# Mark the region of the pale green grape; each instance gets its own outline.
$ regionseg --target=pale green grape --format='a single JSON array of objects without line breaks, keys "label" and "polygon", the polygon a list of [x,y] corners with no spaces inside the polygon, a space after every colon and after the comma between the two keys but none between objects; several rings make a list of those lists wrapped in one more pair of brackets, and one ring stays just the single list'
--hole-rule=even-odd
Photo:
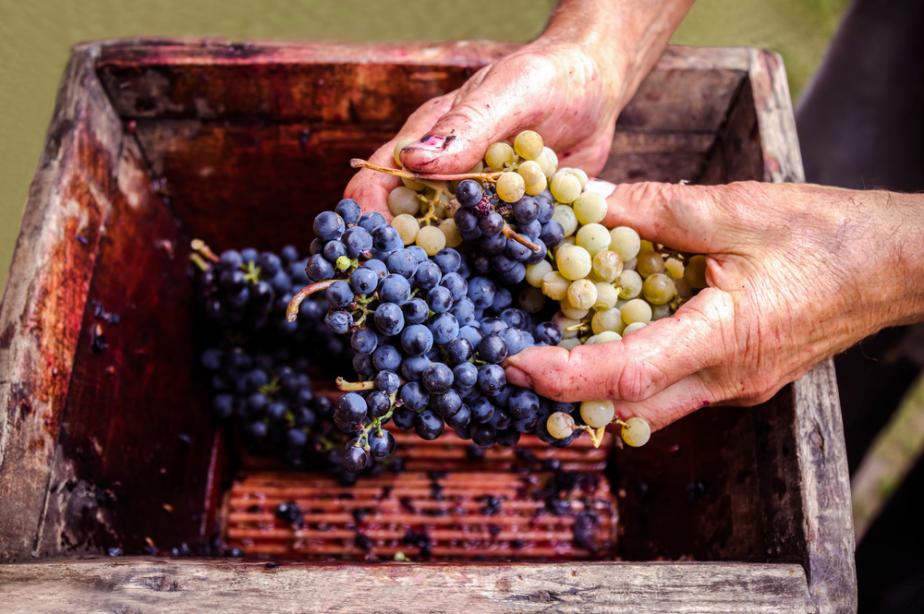
[{"label": "pale green grape", "polygon": [[582,224],[598,223],[603,221],[607,212],[607,205],[606,201],[602,195],[596,192],[584,192],[574,201],[573,206],[578,221]]},{"label": "pale green grape", "polygon": [[591,328],[594,333],[598,334],[609,331],[620,333],[626,328],[621,316],[621,310],[618,308],[612,308],[595,313],[591,321]]},{"label": "pale green grape", "polygon": [[708,285],[706,279],[706,266],[707,262],[705,256],[698,255],[691,257],[684,271],[684,279],[693,289],[703,289]]},{"label": "pale green grape", "polygon": [[566,297],[566,299],[560,302],[559,307],[561,314],[570,319],[581,321],[588,315],[590,309],[581,309],[572,307]]},{"label": "pale green grape", "polygon": [[563,277],[572,281],[584,278],[591,272],[591,257],[587,250],[579,246],[564,245],[556,252],[556,264],[559,271]]},{"label": "pale green grape", "polygon": [[593,307],[597,299],[597,289],[594,283],[588,279],[577,279],[571,283],[567,291],[566,297],[570,307],[582,310],[588,310]]},{"label": "pale green grape", "polygon": [[600,428],[605,427],[611,422],[615,416],[615,407],[611,400],[597,400],[595,401],[585,401],[581,403],[580,410],[580,415],[585,423],[593,428]]},{"label": "pale green grape", "polygon": [[558,202],[567,204],[572,202],[581,194],[582,188],[579,177],[569,172],[559,169],[552,177],[549,188],[553,196]]},{"label": "pale green grape", "polygon": [[624,262],[624,269],[632,270],[634,271],[636,267],[637,263],[637,258],[633,258]]},{"label": "pale green grape", "polygon": [[543,275],[541,289],[544,295],[553,300],[560,301],[565,298],[570,282],[557,271],[550,271]]},{"label": "pale green grape", "polygon": [[335,262],[335,266],[337,270],[342,271],[346,271],[352,266],[352,262],[350,258],[346,255],[342,255],[337,258]]},{"label": "pale green grape", "polygon": [[634,323],[627,325],[624,329],[622,333],[623,337],[628,336],[628,335],[637,331],[647,326],[647,323],[643,322],[634,322]]},{"label": "pale green grape", "polygon": [[603,225],[596,223],[590,223],[580,227],[577,232],[576,239],[577,245],[587,250],[592,257],[600,251],[608,248],[611,241],[610,233]]},{"label": "pale green grape", "polygon": [[558,204],[554,207],[552,219],[558,222],[562,226],[564,237],[569,237],[575,233],[578,227],[578,222],[573,210],[570,206]]},{"label": "pale green grape", "polygon": [[544,147],[542,153],[537,161],[538,161],[547,179],[550,179],[557,169],[558,159],[556,153],[548,147]]},{"label": "pale green grape", "polygon": [[661,273],[656,273],[647,277],[643,283],[642,292],[644,299],[654,306],[664,305],[670,302],[674,297],[676,293],[676,289],[673,281],[668,275]]},{"label": "pale green grape", "polygon": [[520,307],[529,313],[534,314],[542,310],[545,305],[545,298],[539,289],[527,286],[522,289],[519,294],[519,303]]},{"label": "pale green grape", "polygon": [[637,258],[636,271],[644,278],[655,274],[664,272],[664,261],[659,253],[652,251],[641,251]]},{"label": "pale green grape", "polygon": [[633,417],[628,419],[622,427],[620,433],[621,437],[626,444],[633,447],[640,447],[644,445],[649,441],[651,434],[651,428],[647,421],[639,417]]},{"label": "pale green grape", "polygon": [[575,176],[579,180],[582,190],[586,185],[589,179],[587,173],[582,169],[575,167],[569,167],[565,170],[571,174]]},{"label": "pale green grape", "polygon": [[623,270],[623,262],[615,252],[607,249],[597,251],[592,260],[592,274],[594,279],[598,281],[611,283],[617,279]]},{"label": "pale green grape", "polygon": [[410,245],[416,240],[420,227],[418,220],[412,215],[405,213],[394,216],[391,224],[398,233],[405,245]]},{"label": "pale green grape", "polygon": [[442,220],[439,224],[439,228],[443,233],[445,235],[447,247],[455,248],[461,244],[463,240],[455,221],[452,217]]},{"label": "pale green grape", "polygon": [[679,280],[675,281],[675,285],[678,297],[682,299],[686,299],[691,297],[693,293],[693,290],[689,283],[684,278]]},{"label": "pale green grape", "polygon": [[404,186],[405,187],[416,192],[420,192],[426,189],[425,184],[416,180],[405,177],[401,177],[401,181]]},{"label": "pale green grape", "polygon": [[610,249],[616,252],[623,261],[625,262],[636,257],[639,251],[640,245],[640,238],[638,234],[634,229],[624,226],[620,226],[610,230],[611,240]]},{"label": "pale green grape", "polygon": [[595,302],[593,305],[593,309],[597,311],[602,311],[614,307],[618,299],[618,292],[614,286],[610,283],[598,282],[595,285],[597,292],[597,297]]},{"label": "pale green grape", "polygon": [[543,139],[538,133],[532,130],[525,130],[518,133],[514,140],[514,150],[518,155],[526,160],[535,160],[542,154],[544,147]]},{"label": "pale green grape", "polygon": [[586,340],[585,345],[590,345],[595,344],[612,342],[621,340],[622,337],[614,331],[602,331],[602,332],[591,336]]},{"label": "pale green grape", "polygon": [[619,277],[618,284],[620,288],[619,297],[622,299],[633,299],[641,293],[643,282],[642,278],[636,271],[629,269],[622,272]]},{"label": "pale green grape", "polygon": [[682,261],[675,257],[669,257],[664,262],[665,271],[674,281],[679,280],[683,278],[684,274],[684,265]]},{"label": "pale green grape", "polygon": [[519,174],[515,172],[504,172],[499,177],[496,184],[496,192],[498,197],[502,200],[509,203],[514,203],[523,197],[525,193],[525,183],[523,177]]},{"label": "pale green grape", "polygon": [[575,422],[572,416],[564,412],[554,412],[548,416],[546,424],[547,431],[553,437],[557,439],[565,439],[571,436],[575,428]]},{"label": "pale green grape", "polygon": [[621,316],[626,325],[630,325],[637,322],[642,322],[646,323],[651,321],[652,313],[652,308],[648,303],[641,299],[636,298],[629,301],[621,307]]},{"label": "pale green grape", "polygon": [[542,260],[536,263],[526,265],[526,273],[525,278],[528,284],[536,288],[542,288],[544,276],[553,270],[551,264],[546,260]]},{"label": "pale green grape", "polygon": [[570,351],[576,347],[582,345],[580,339],[576,337],[571,338],[564,338],[559,342],[558,346]]},{"label": "pale green grape", "polygon": [[506,165],[512,165],[515,159],[515,154],[513,149],[507,142],[496,142],[489,146],[484,157],[484,161],[491,170],[496,171],[500,171],[504,170]]},{"label": "pale green grape", "polygon": [[654,245],[651,241],[642,239],[640,242],[640,253],[646,252],[655,251]]},{"label": "pale green grape", "polygon": [[387,203],[389,210],[393,216],[403,214],[416,215],[420,207],[420,201],[416,192],[408,187],[402,186],[398,186],[389,193],[387,199]]},{"label": "pale green grape", "polygon": [[579,319],[574,319],[566,317],[563,313],[557,313],[552,317],[552,322],[561,330],[563,338],[569,339],[572,338],[576,338],[579,334],[577,328],[581,323]]},{"label": "pale green grape", "polygon": [[430,256],[434,256],[446,246],[446,237],[438,227],[434,226],[423,226],[418,232],[416,240],[416,244],[420,247]]},{"label": "pale green grape", "polygon": [[665,318],[670,316],[672,312],[671,308],[669,304],[664,304],[653,307],[652,312],[652,321],[654,321]]},{"label": "pale green grape", "polygon": [[519,165],[517,171],[523,178],[525,185],[525,190],[526,194],[534,196],[543,192],[547,186],[547,179],[540,166],[536,161],[528,160]]}]

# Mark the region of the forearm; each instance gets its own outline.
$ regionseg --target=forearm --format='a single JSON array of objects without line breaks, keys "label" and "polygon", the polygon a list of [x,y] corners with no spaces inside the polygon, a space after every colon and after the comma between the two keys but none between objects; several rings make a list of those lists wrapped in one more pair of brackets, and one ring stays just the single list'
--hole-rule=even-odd
[{"label": "forearm", "polygon": [[877,293],[876,285],[882,284],[884,290],[880,292],[890,303],[882,305],[880,328],[890,326],[924,321],[924,195],[888,192],[880,192],[878,211],[879,240],[878,245],[873,247],[879,254],[875,257],[879,262],[880,280],[871,279],[867,291]]},{"label": "forearm", "polygon": [[562,0],[550,18],[547,28],[537,42],[542,44],[575,43],[582,45],[603,65],[618,72],[622,89],[619,94],[623,102],[629,99],[660,56],[670,37],[692,5],[693,0]]}]

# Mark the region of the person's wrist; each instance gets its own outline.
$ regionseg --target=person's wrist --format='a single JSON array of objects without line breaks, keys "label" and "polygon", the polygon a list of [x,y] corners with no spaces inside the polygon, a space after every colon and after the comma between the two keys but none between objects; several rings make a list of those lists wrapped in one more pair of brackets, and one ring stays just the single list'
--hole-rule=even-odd
[{"label": "person's wrist", "polygon": [[877,191],[875,195],[875,213],[876,242],[869,247],[877,254],[879,277],[884,289],[880,328],[916,322],[924,320],[924,194],[907,194]]}]

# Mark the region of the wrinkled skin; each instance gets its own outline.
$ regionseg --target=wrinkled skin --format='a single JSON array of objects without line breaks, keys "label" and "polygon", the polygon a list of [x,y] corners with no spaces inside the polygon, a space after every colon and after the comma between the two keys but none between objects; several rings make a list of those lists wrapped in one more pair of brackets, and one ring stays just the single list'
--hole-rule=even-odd
[{"label": "wrinkled skin", "polygon": [[[616,119],[624,98],[619,70],[610,62],[596,57],[594,52],[584,46],[554,43],[540,40],[479,70],[458,90],[428,101],[410,116],[396,137],[377,150],[369,160],[374,163],[394,167],[393,154],[397,143],[410,143],[401,150],[401,161],[406,168],[423,173],[463,173],[477,164],[490,144],[528,128],[536,130],[559,155],[561,166],[579,166],[594,175],[601,170],[606,160]],[[399,179],[364,169],[354,176],[345,190],[345,196],[362,203],[365,209],[378,211],[390,218],[386,203],[387,193],[399,184]]]},{"label": "wrinkled skin", "polygon": [[707,288],[683,305],[672,317],[661,319],[619,341],[575,348],[530,348],[507,360],[508,379],[552,398],[567,401],[614,398],[619,416],[643,416],[656,430],[705,405],[728,404],[749,406],[761,403],[823,359],[842,350],[883,327],[920,319],[924,311],[924,292],[919,281],[924,259],[924,199],[918,196],[790,184],[778,185],[751,182],[709,187],[646,183],[619,185],[608,200],[607,226],[631,225],[643,236],[685,252],[707,254]]}]

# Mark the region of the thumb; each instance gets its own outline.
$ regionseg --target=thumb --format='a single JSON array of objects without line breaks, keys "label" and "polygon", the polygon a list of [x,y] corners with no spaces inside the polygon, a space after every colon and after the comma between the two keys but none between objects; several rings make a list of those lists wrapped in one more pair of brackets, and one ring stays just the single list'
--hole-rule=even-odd
[{"label": "thumb", "polygon": [[[415,142],[405,147],[401,153],[401,161],[406,168],[423,173],[464,173],[479,162],[490,144],[538,122],[540,115],[548,111],[542,107],[549,97],[541,94],[548,80],[542,72],[550,74],[554,70],[550,62],[536,57],[507,58],[478,72],[460,91],[448,112],[443,115]],[[524,70],[524,61],[533,70]]]}]

